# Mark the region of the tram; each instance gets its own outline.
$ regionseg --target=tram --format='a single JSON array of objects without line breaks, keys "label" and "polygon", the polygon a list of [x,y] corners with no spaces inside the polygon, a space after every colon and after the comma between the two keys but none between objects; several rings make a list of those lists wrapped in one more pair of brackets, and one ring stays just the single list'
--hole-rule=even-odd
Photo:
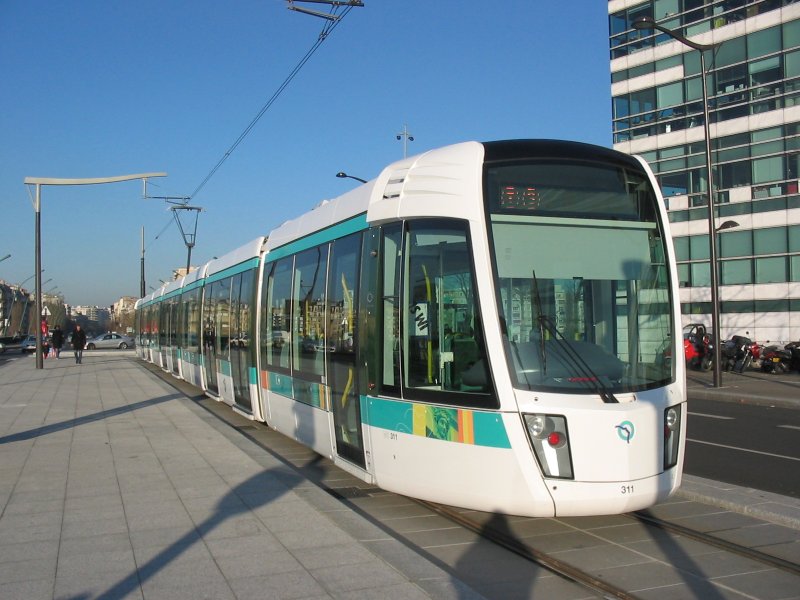
[{"label": "tram", "polygon": [[623,513],[648,507],[668,497],[680,485],[685,441],[686,399],[684,363],[667,358],[679,354],[680,315],[675,260],[662,196],[644,160],[598,146],[553,139],[459,143],[392,163],[373,180],[290,221],[136,302],[139,356],[188,381],[249,418],[260,421],[320,453],[364,481],[401,494],[470,509],[516,515],[553,517]]}]

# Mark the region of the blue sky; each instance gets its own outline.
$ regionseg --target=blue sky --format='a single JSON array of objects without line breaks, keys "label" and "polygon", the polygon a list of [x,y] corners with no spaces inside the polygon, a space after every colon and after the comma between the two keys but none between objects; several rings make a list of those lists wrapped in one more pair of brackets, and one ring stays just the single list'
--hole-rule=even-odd
[{"label": "blue sky", "polygon": [[[408,144],[409,155],[452,143],[513,138],[563,138],[611,146],[607,3],[581,0],[511,0],[479,3],[454,0],[364,0],[364,7],[352,9],[217,172],[190,202],[202,207],[191,264],[200,264],[223,254],[357,184],[334,176],[340,170],[370,180],[388,163],[403,157],[403,144],[395,138],[406,123],[415,140]],[[19,0],[0,3],[0,144],[0,256],[13,255],[0,263],[0,278],[16,284],[34,274],[34,214],[24,177],[85,178],[162,171],[170,175],[147,186],[151,196],[188,196],[196,189],[316,41],[324,21],[287,10],[285,0],[190,1],[140,0],[136,2]],[[165,201],[143,199],[141,182],[42,188],[42,257],[44,292],[55,286],[69,304],[109,305],[121,296],[139,294],[141,227],[145,228],[147,291],[186,263],[186,248]]]}]

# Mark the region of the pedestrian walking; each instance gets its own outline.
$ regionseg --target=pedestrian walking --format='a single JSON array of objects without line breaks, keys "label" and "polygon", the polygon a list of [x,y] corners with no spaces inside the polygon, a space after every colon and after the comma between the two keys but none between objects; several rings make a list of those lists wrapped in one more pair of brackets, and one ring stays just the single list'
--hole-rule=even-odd
[{"label": "pedestrian walking", "polygon": [[82,356],[84,347],[86,343],[86,335],[80,325],[76,325],[75,330],[72,335],[72,346],[73,346],[76,364],[82,364]]},{"label": "pedestrian walking", "polygon": [[61,326],[56,325],[53,330],[51,334],[51,345],[56,359],[60,359],[60,353],[63,346],[64,339],[63,332],[60,327]]}]

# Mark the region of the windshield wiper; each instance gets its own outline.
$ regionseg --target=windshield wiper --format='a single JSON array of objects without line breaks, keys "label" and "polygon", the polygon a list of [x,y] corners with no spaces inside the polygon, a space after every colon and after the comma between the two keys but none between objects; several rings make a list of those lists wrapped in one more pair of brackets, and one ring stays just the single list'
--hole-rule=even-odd
[{"label": "windshield wiper", "polygon": [[536,312],[536,319],[539,330],[539,350],[542,369],[542,374],[546,376],[547,367],[547,363],[545,345],[545,318],[543,314],[540,294],[539,291],[538,280],[534,269],[532,272],[532,293],[534,305]]},{"label": "windshield wiper", "polygon": [[537,314],[536,319],[539,327],[540,347],[540,353],[542,364],[542,373],[546,376],[546,362],[545,331],[551,334],[554,341],[564,350],[563,355],[581,377],[581,381],[591,386],[600,396],[604,403],[615,403],[619,402],[607,385],[605,384],[584,359],[573,347],[567,339],[557,328],[550,317],[543,314],[539,292],[538,280],[534,270],[532,274],[532,290],[535,308]]}]

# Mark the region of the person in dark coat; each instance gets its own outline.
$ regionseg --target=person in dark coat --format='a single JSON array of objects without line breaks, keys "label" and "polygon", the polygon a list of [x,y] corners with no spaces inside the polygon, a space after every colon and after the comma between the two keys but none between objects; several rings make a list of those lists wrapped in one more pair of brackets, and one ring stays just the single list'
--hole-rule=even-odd
[{"label": "person in dark coat", "polygon": [[56,359],[60,359],[60,353],[63,346],[64,339],[63,332],[58,324],[54,329],[51,334],[51,345]]},{"label": "person in dark coat", "polygon": [[72,335],[72,346],[73,346],[76,364],[81,364],[83,351],[86,343],[86,335],[80,325],[76,325],[75,330]]}]

